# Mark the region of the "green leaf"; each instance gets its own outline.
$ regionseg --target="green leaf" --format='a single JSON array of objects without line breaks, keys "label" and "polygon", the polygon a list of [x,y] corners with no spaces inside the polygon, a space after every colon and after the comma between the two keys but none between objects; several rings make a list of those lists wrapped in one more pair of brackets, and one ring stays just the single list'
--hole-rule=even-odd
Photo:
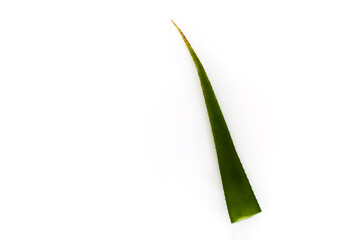
[{"label": "green leaf", "polygon": [[223,187],[229,215],[232,223],[259,213],[261,210],[239,158],[236,151],[227,126],[214,92],[204,68],[192,47],[178,26],[173,22],[181,35],[189,51],[197,69],[201,84],[213,135],[217,154]]}]

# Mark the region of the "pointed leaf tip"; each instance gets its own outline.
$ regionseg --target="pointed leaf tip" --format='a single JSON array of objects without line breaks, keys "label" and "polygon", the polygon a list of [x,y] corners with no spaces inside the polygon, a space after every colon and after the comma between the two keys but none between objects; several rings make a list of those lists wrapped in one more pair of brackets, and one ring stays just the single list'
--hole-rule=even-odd
[{"label": "pointed leaf tip", "polygon": [[206,105],[215,144],[224,192],[231,224],[261,212],[261,210],[245,172],[236,151],[224,118],[211,84],[203,67],[198,57],[183,33],[176,24],[172,21],[175,26],[178,30],[182,37],[192,57],[198,72],[203,93]]}]

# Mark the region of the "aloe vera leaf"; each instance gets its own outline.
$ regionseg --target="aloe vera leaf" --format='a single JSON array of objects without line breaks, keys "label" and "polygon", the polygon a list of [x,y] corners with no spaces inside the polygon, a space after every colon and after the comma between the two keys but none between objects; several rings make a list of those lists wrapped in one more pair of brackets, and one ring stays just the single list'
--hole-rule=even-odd
[{"label": "aloe vera leaf", "polygon": [[174,21],[172,21],[182,37],[188,49],[195,64],[199,76],[204,97],[210,122],[216,149],[222,182],[228,211],[231,222],[232,223],[236,222],[242,219],[247,218],[261,212],[261,210],[245,172],[238,156],[221,110],[210,82],[203,66],[189,42]]}]

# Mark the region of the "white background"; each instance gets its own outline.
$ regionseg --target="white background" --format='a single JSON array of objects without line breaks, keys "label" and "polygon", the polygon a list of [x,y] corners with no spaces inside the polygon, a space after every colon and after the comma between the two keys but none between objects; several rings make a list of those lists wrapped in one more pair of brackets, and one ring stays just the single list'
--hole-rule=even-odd
[{"label": "white background", "polygon": [[[207,1],[27,1],[5,0],[0,2],[0,239],[70,240],[87,239],[247,239],[293,239],[360,239],[359,223],[360,99],[360,6],[358,1],[285,0]],[[228,217],[209,123],[195,67],[179,34],[171,22],[172,17],[188,38],[203,63],[217,95],[238,152],[263,211],[249,219],[231,225]]]}]

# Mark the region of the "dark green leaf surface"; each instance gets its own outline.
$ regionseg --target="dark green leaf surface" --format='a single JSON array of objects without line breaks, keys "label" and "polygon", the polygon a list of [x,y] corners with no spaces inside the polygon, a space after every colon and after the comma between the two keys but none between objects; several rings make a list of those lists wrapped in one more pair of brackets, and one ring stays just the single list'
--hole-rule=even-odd
[{"label": "dark green leaf surface", "polygon": [[200,80],[210,122],[216,149],[223,187],[229,215],[232,223],[259,213],[261,210],[236,151],[224,118],[221,110],[212,87],[205,71],[198,57],[188,41],[182,32],[174,22],[173,22],[180,33],[189,51],[196,66]]}]

